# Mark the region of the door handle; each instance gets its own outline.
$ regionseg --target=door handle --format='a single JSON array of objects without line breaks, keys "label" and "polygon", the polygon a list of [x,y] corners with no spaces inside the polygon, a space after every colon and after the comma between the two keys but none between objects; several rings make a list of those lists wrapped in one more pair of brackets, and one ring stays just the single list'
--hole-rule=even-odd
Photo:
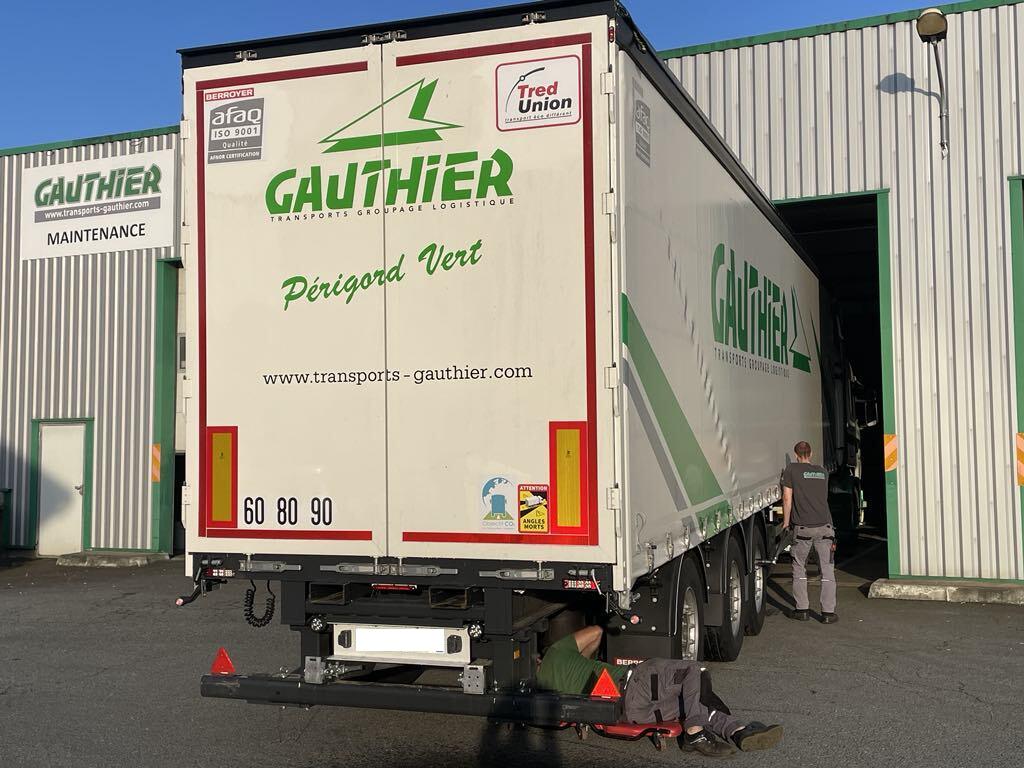
[{"label": "door handle", "polygon": [[79,484],[81,485],[77,485],[73,486],[74,490],[78,492],[81,495],[83,495],[83,490],[84,484]]}]

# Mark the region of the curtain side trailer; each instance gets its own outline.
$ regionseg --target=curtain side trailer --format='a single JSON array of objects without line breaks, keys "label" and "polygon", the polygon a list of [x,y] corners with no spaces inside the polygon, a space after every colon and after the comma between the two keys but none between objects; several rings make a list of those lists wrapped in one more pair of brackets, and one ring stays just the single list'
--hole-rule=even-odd
[{"label": "curtain side trailer", "polygon": [[207,675],[203,695],[248,700],[472,713],[526,722],[611,722],[618,716],[614,702],[535,691],[536,660],[549,642],[590,622],[606,626],[605,659],[623,664],[654,656],[736,658],[745,633],[760,632],[780,474],[796,441],[823,442],[821,345],[834,337],[814,270],[773,208],[616,2],[542,3],[183,51],[184,260],[188,283],[187,327],[193,358],[188,416],[187,561],[198,594],[230,580],[280,582],[280,619],[301,638],[297,670],[291,675]]}]

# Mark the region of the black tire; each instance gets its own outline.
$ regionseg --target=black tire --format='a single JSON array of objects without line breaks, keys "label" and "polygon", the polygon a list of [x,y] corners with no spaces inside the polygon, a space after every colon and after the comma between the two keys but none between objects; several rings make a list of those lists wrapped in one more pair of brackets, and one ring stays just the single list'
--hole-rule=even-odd
[{"label": "black tire", "polygon": [[735,661],[742,647],[744,635],[746,592],[745,566],[739,541],[735,535],[730,535],[726,550],[725,571],[724,615],[722,625],[718,627],[709,627],[706,634],[707,658],[717,661]]},{"label": "black tire", "polygon": [[676,624],[673,653],[675,658],[682,659],[701,660],[703,656],[705,589],[694,557],[686,556],[683,561],[679,579]]},{"label": "black tire", "polygon": [[767,582],[769,574],[769,566],[759,566],[757,561],[766,560],[766,545],[765,534],[759,525],[755,524],[752,529],[752,567],[748,580],[746,608],[745,634],[753,636],[760,634],[765,621],[767,601]]}]

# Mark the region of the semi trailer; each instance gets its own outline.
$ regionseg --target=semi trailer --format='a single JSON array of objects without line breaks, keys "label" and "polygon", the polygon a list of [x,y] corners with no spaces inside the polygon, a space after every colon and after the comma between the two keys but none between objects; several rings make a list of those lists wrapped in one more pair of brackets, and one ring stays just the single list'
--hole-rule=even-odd
[{"label": "semi trailer", "polygon": [[280,620],[296,632],[298,651],[286,674],[209,674],[200,683],[205,696],[287,704],[322,704],[463,713],[534,723],[614,722],[615,700],[555,695],[535,689],[535,664],[549,643],[589,622],[607,627],[603,658],[625,664],[652,657],[735,659],[746,634],[760,632],[781,472],[796,441],[811,440],[822,463],[839,466],[829,431],[847,420],[825,408],[836,370],[846,370],[831,311],[814,268],[776,211],[677,83],[620,3],[559,0],[183,51],[183,260],[188,283],[187,329],[194,355],[187,393],[187,484],[183,493],[189,569],[198,595],[229,581],[247,583],[246,619],[264,625],[252,602],[278,592]]}]

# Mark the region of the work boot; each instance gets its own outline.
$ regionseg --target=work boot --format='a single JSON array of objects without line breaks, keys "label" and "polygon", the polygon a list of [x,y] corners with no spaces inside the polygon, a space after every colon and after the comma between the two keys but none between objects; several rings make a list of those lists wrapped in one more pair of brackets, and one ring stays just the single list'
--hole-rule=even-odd
[{"label": "work boot", "polygon": [[789,613],[789,618],[799,621],[805,621],[809,620],[809,614],[807,609],[795,609]]},{"label": "work boot", "polygon": [[821,622],[824,624],[833,624],[838,622],[838,617],[836,613],[832,612],[823,612],[822,615]]},{"label": "work boot", "polygon": [[732,745],[718,739],[705,728],[694,734],[683,733],[681,744],[681,749],[686,752],[696,752],[708,757],[727,757],[734,754],[735,750]]},{"label": "work boot", "polygon": [[731,739],[741,751],[763,750],[776,746],[783,737],[783,727],[779,725],[768,726],[759,722],[752,722],[732,734]]}]

